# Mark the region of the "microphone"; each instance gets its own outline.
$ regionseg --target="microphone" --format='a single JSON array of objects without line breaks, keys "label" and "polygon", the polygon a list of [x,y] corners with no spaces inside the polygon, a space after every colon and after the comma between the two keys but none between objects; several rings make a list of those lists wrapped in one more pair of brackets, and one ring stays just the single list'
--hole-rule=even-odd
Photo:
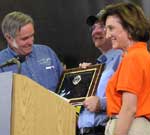
[{"label": "microphone", "polygon": [[0,65],[0,68],[2,68],[6,66],[13,65],[11,64],[16,64],[20,63],[19,60],[19,58],[12,58],[8,60]]},{"label": "microphone", "polygon": [[25,61],[25,56],[20,55],[16,55],[18,56],[12,58],[8,60],[2,64],[1,63],[0,68],[4,68],[3,67],[15,64],[17,64],[18,68],[18,72],[16,73],[21,73],[21,63]]}]

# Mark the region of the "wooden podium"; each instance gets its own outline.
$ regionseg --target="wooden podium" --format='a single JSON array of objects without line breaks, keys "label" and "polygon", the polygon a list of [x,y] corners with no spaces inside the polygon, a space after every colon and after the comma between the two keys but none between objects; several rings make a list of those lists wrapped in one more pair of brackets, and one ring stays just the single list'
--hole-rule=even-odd
[{"label": "wooden podium", "polygon": [[54,93],[50,91],[38,84],[32,80],[22,75],[14,74],[10,72],[5,72],[7,73],[1,73],[0,76],[0,134],[3,135],[75,135],[76,123],[76,112],[74,107],[72,106],[66,101]]}]

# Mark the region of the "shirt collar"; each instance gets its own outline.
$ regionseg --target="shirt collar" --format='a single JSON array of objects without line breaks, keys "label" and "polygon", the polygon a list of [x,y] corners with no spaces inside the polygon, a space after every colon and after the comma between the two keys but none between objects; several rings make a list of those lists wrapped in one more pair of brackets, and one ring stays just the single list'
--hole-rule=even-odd
[{"label": "shirt collar", "polygon": [[99,57],[98,56],[97,63],[102,64],[103,64],[107,61],[107,57],[103,54]]},{"label": "shirt collar", "polygon": [[145,48],[146,47],[146,43],[144,42],[137,42],[135,43],[126,50],[129,51],[130,51],[136,48]]},{"label": "shirt collar", "polygon": [[[11,56],[16,57],[17,57],[18,54],[8,46],[8,52]],[[26,57],[34,57],[35,56],[33,52],[34,46],[32,48],[32,52]]]},{"label": "shirt collar", "polygon": [[137,42],[135,43],[127,49],[127,51],[123,53],[123,58],[124,56],[124,55],[129,54],[127,53],[135,49],[136,48],[146,48],[146,42]]},{"label": "shirt collar", "polygon": [[104,53],[98,57],[97,62],[98,63],[104,64],[105,63],[109,63],[109,61],[113,60],[113,59],[116,54],[117,53],[121,53],[121,50],[117,50],[111,49],[110,50]]},{"label": "shirt collar", "polygon": [[11,56],[16,57],[17,55],[18,54],[14,51],[8,46],[8,52]]}]

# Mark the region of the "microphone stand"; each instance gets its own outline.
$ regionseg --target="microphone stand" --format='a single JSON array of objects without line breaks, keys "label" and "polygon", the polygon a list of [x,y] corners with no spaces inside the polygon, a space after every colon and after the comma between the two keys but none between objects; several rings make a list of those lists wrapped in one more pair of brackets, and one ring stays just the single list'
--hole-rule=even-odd
[{"label": "microphone stand", "polygon": [[17,73],[20,74],[21,72],[21,63],[17,58],[14,64],[17,64],[18,69]]}]

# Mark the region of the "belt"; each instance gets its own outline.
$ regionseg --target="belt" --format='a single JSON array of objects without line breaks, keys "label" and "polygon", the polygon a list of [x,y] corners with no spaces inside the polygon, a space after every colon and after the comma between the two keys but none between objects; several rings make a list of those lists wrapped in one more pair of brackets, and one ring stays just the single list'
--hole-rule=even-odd
[{"label": "belt", "polygon": [[80,128],[79,131],[79,135],[82,135],[90,133],[97,133],[101,132],[104,133],[105,129],[105,127],[100,125],[99,126],[93,127],[88,127]]},{"label": "belt", "polygon": [[109,117],[110,120],[117,119],[118,119],[118,115],[113,115]]},{"label": "belt", "polygon": [[[117,119],[118,119],[118,115],[112,115],[110,118],[110,120]],[[141,116],[142,119],[143,118],[144,118],[150,122],[150,118],[149,118],[145,116]],[[141,118],[140,117],[136,117],[139,118]]]},{"label": "belt", "polygon": [[145,116],[141,116],[144,118],[150,122],[150,118],[149,118]]}]

